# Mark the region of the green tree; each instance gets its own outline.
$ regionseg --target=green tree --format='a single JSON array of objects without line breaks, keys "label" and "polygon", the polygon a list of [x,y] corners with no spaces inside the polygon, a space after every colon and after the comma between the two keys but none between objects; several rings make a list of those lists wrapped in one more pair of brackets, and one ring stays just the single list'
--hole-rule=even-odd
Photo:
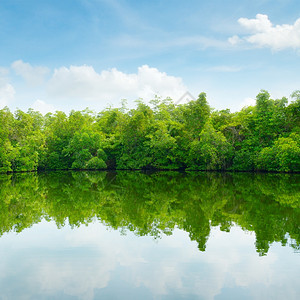
[{"label": "green tree", "polygon": [[145,147],[145,142],[150,139],[147,137],[150,132],[151,125],[154,121],[154,117],[152,109],[141,101],[137,101],[137,109],[129,111],[129,118],[124,127],[124,131],[121,137],[121,151],[120,156],[117,162],[117,168],[122,169],[139,169],[143,167],[148,166],[151,160],[149,156],[149,149]]},{"label": "green tree", "polygon": [[5,109],[0,110],[0,173],[9,171],[13,171],[12,170],[11,162],[14,155],[13,152],[13,146],[11,145],[10,136],[12,135],[12,131],[14,120],[13,114],[12,114],[8,108],[8,107],[3,108]]},{"label": "green tree", "polygon": [[208,170],[220,170],[226,168],[226,162],[230,156],[230,145],[222,133],[215,130],[210,122],[207,122],[204,127],[199,136],[199,140],[195,140],[191,142],[190,147],[188,159],[188,163],[189,167],[193,169]]},{"label": "green tree", "polygon": [[199,136],[199,135],[210,116],[210,112],[211,110],[206,99],[206,95],[204,92],[200,93],[197,100],[188,102],[187,104],[183,106],[183,116],[186,129],[188,133],[191,137],[193,139]]},{"label": "green tree", "polygon": [[300,145],[299,141],[300,141],[299,135],[295,134],[291,134],[289,138],[280,138],[276,140],[273,146],[264,148],[260,153],[257,160],[257,167],[261,170],[274,171],[291,172],[289,171],[300,172]]}]

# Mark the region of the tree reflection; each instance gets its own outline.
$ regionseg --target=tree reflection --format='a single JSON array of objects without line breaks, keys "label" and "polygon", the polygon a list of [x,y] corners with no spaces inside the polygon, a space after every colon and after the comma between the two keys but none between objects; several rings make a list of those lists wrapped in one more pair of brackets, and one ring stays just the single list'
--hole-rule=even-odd
[{"label": "tree reflection", "polygon": [[158,238],[163,234],[171,235],[175,227],[182,229],[189,233],[190,239],[197,242],[199,250],[204,251],[212,226],[219,226],[222,231],[229,232],[234,223],[238,225],[244,230],[256,232],[256,250],[261,255],[266,255],[272,242],[280,242],[284,246],[288,244],[299,252],[300,238],[299,231],[300,205],[299,174],[292,174],[197,173],[163,172],[147,173],[118,171],[120,172],[58,172],[5,175],[0,175],[0,235],[12,231],[19,232],[39,222],[43,219],[55,221],[59,229],[67,224],[73,228],[97,220],[114,229],[119,229],[124,235],[128,229],[139,236],[149,235]]}]

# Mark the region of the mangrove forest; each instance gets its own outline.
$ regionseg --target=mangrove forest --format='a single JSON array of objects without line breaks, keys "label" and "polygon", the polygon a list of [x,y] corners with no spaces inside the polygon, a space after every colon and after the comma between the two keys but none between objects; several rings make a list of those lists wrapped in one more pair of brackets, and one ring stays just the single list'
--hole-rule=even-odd
[{"label": "mangrove forest", "polygon": [[0,110],[0,173],[42,170],[105,170],[137,169],[154,170],[214,170],[245,171],[300,172],[300,91],[295,91],[291,96],[291,103],[285,96],[281,99],[271,99],[268,91],[262,90],[256,97],[256,105],[246,107],[234,113],[229,110],[214,110],[208,104],[205,93],[201,93],[196,100],[176,105],[170,98],[164,99],[156,98],[147,104],[137,99],[135,109],[128,109],[124,101],[120,108],[109,107],[98,113],[86,109],[82,111],[71,111],[68,115],[61,111],[44,115],[30,108],[26,113],[19,109],[13,113],[6,107]]}]

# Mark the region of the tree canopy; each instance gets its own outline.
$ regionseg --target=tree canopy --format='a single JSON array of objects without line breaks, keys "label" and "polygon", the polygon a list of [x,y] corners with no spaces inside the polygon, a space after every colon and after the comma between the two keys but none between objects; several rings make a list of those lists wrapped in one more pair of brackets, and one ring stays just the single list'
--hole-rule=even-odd
[{"label": "tree canopy", "polygon": [[229,109],[217,111],[211,108],[207,102],[205,93],[201,93],[197,99],[184,104],[175,105],[171,99],[153,99],[149,105],[138,99],[135,109],[127,109],[124,103],[121,108],[108,108],[98,113],[86,109],[82,111],[71,111],[69,115],[60,111],[43,115],[31,109],[26,112],[19,110],[13,113],[6,107],[0,111],[0,172],[46,170],[81,169],[165,169],[257,171],[300,172],[300,91],[295,91],[291,96],[292,100],[289,104],[286,97],[273,100],[267,91],[263,90],[256,96],[256,105],[243,108],[240,112],[231,113]]}]

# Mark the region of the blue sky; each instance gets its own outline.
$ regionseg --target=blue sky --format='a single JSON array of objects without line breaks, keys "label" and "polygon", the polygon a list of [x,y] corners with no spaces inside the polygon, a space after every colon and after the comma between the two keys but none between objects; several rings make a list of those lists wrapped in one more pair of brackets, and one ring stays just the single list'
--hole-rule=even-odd
[{"label": "blue sky", "polygon": [[250,104],[262,88],[268,90],[273,98],[287,97],[295,90],[300,88],[300,2],[296,0],[202,1],[171,1],[77,0],[46,0],[42,1],[0,0],[0,108],[6,105],[14,111],[17,107],[24,110],[32,107],[44,113],[48,111],[90,108],[98,111],[110,105],[119,106],[121,99],[126,97],[129,106],[133,106],[135,99],[142,98],[147,102],[156,94],[164,98],[170,96],[176,101],[187,91],[196,96],[202,91],[206,92],[210,105],[217,109],[229,108],[234,111]]}]

